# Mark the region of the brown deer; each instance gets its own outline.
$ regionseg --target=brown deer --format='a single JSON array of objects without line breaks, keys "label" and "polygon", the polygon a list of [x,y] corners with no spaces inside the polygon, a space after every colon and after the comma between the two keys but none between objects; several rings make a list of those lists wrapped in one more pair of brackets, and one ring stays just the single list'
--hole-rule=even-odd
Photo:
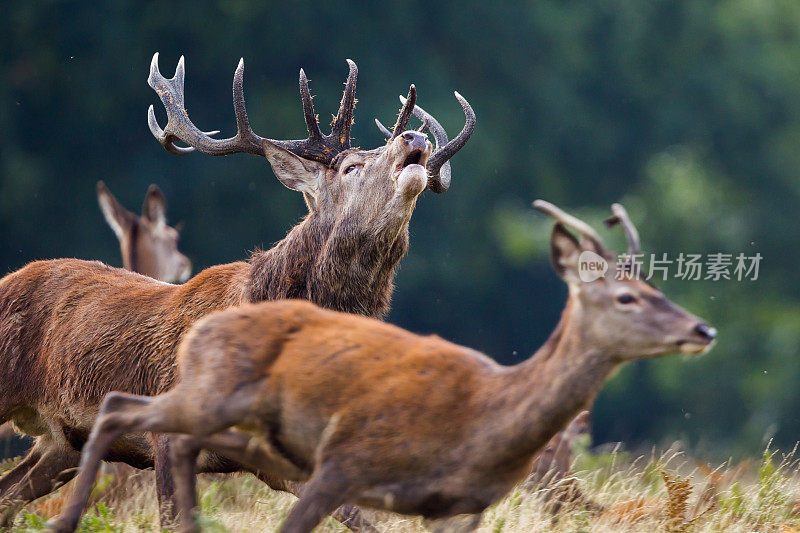
[{"label": "brown deer", "polygon": [[[184,153],[193,149],[216,156],[245,151],[266,157],[282,185],[303,192],[310,213],[271,249],[254,253],[248,261],[216,266],[202,271],[183,285],[172,285],[100,263],[67,259],[34,262],[0,280],[0,383],[15,383],[0,390],[0,423],[10,419],[26,434],[36,436],[36,443],[26,458],[0,480],[0,527],[9,525],[20,506],[52,491],[55,476],[78,465],[80,450],[88,437],[104,397],[110,390],[152,395],[168,391],[176,381],[175,349],[191,324],[208,313],[249,302],[287,298],[308,299],[324,307],[380,318],[388,311],[395,269],[409,244],[408,225],[418,197],[426,188],[443,192],[449,179],[449,160],[467,141],[475,126],[475,115],[466,100],[457,95],[468,120],[460,134],[449,143],[434,118],[415,106],[416,94],[413,84],[387,144],[368,151],[349,147],[358,70],[352,60],[344,94],[330,135],[323,135],[317,123],[305,74],[300,70],[300,89],[309,138],[302,141],[275,141],[256,136],[250,128],[243,97],[243,62],[234,75],[233,98],[238,131],[234,138],[217,140],[193,126],[183,105],[184,62],[182,57],[172,80],[159,73],[155,54],[148,79],[166,107],[169,121],[162,131],[150,107],[150,129],[170,153]],[[109,450],[108,459],[140,468],[155,466],[161,511],[168,510],[172,487],[167,465],[167,440],[138,434],[119,441]],[[211,472],[239,471],[244,467],[220,457],[208,456],[200,470]],[[436,137],[435,150],[423,132],[406,129],[412,113],[422,119]],[[293,490],[283,479],[255,473],[274,488]],[[181,147],[173,144],[179,140],[191,146]]]},{"label": "brown deer", "polygon": [[[166,282],[184,282],[190,277],[192,265],[190,260],[178,250],[179,230],[175,227],[168,226],[166,218],[166,199],[157,185],[150,185],[145,195],[141,217],[135,214],[124,207],[114,196],[103,181],[98,181],[96,187],[97,200],[105,219],[119,240],[124,268]],[[130,466],[119,464],[109,465],[115,477],[115,484],[120,484],[129,476]],[[9,423],[0,427],[0,445],[4,441],[15,437],[16,433]]]},{"label": "brown deer", "polygon": [[119,203],[102,180],[96,185],[98,203],[107,222],[114,232],[120,244],[124,268],[168,283],[185,282],[191,275],[192,265],[190,260],[178,250],[179,228],[168,226],[166,218],[166,199],[157,185],[153,184],[148,188],[143,205],[141,216],[137,216]]},{"label": "brown deer", "polygon": [[[568,476],[572,468],[574,446],[577,438],[591,432],[591,411],[585,410],[578,414],[565,429],[554,436],[534,461],[531,472],[526,481],[529,487],[550,489],[546,497],[549,509],[554,513],[558,512],[564,503],[579,502],[592,511],[598,512],[603,510],[600,505],[590,500]],[[627,255],[632,258],[638,256],[641,252],[640,239],[637,230],[630,220],[626,210],[619,204],[612,205],[613,216],[604,221],[608,227],[618,224],[623,226],[628,244]]]},{"label": "brown deer", "polygon": [[[532,457],[594,398],[607,377],[624,362],[678,352],[701,354],[713,344],[716,331],[634,275],[583,282],[579,275],[579,255],[590,250],[617,265],[593,228],[548,203],[537,200],[536,206],[557,219],[551,238],[552,262],[570,291],[560,322],[548,340],[531,359],[512,367],[501,366],[483,354],[433,336],[420,336],[380,321],[319,308],[308,302],[286,301],[255,304],[216,313],[198,322],[180,345],[177,357],[181,378],[172,390],[155,398],[114,392],[107,396],[84,450],[74,498],[52,529],[71,532],[77,524],[99,462],[121,435],[146,431],[182,434],[173,441],[173,461],[182,530],[194,531],[196,459],[200,450],[209,450],[278,477],[307,481],[281,532],[308,533],[327,514],[346,502],[441,520],[461,514],[472,515],[461,528],[470,531],[477,523],[481,512],[529,474]],[[581,234],[577,240],[566,228]]]}]

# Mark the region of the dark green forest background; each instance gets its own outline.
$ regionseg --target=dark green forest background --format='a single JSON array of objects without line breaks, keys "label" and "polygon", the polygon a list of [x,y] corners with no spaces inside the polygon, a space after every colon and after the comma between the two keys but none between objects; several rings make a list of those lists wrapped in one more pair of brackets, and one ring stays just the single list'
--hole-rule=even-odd
[{"label": "dark green forest background", "polygon": [[[163,110],[146,81],[151,55],[160,51],[162,72],[170,76],[181,53],[186,56],[186,105],[199,128],[234,132],[230,82],[239,57],[245,57],[245,90],[251,122],[260,135],[286,139],[306,136],[296,83],[300,66],[308,73],[320,117],[335,113],[350,57],[360,66],[354,143],[369,148],[384,142],[371,119],[392,123],[409,83],[417,84],[420,105],[437,116],[453,135],[464,121],[452,91],[459,90],[474,106],[479,122],[471,141],[453,160],[453,184],[445,195],[424,194],[411,222],[412,250],[401,263],[390,321],[418,332],[434,332],[511,364],[531,354],[555,325],[567,292],[549,266],[546,246],[550,222],[528,207],[536,197],[546,198],[599,225],[614,200],[626,204],[649,252],[762,253],[759,280],[708,282],[671,280],[659,284],[672,299],[720,328],[720,342],[709,355],[696,359],[676,357],[630,365],[607,384],[596,406],[594,433],[598,442],[621,440],[633,447],[682,439],[692,448],[718,454],[758,452],[772,436],[785,449],[800,439],[800,294],[796,221],[800,197],[800,6],[796,0],[508,1],[399,2],[80,2],[6,2],[0,23],[0,270],[8,273],[35,259],[71,256],[121,264],[116,240],[97,209],[93,185],[101,178],[131,208],[140,206],[147,184],[158,183],[170,200],[170,220],[186,222],[181,246],[199,268],[247,257],[250,250],[276,242],[306,212],[300,195],[281,186],[263,159],[245,155],[217,158],[196,154],[178,158],[165,152],[147,130],[146,109],[154,103],[163,126]],[[618,230],[603,233],[619,249],[624,241]]]}]

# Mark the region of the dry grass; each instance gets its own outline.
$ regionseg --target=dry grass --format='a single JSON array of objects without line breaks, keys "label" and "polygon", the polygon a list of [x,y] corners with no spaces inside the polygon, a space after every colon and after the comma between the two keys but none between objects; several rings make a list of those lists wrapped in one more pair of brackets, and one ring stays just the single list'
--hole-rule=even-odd
[{"label": "dry grass", "polygon": [[[559,494],[559,486],[532,488],[521,485],[503,500],[485,512],[479,532],[645,532],[662,531],[679,533],[707,531],[722,532],[800,532],[800,464],[793,453],[785,455],[768,450],[760,460],[710,467],[674,449],[658,455],[633,457],[625,453],[580,454],[576,460],[574,477],[558,483],[577,483],[584,495],[600,507],[592,511],[580,503],[565,504],[555,516],[546,510],[554,503],[552,495]],[[294,501],[294,496],[272,492],[251,476],[203,478],[200,485],[204,532],[271,531],[281,523]],[[85,532],[158,531],[151,472],[136,475],[124,494],[109,495],[85,517],[81,530]],[[28,507],[26,516],[20,516],[15,531],[39,531],[46,518],[57,512],[63,502],[63,495],[56,494]],[[427,530],[420,519],[366,511],[381,530],[390,533],[421,532]],[[346,530],[329,518],[315,530],[327,533]]]}]

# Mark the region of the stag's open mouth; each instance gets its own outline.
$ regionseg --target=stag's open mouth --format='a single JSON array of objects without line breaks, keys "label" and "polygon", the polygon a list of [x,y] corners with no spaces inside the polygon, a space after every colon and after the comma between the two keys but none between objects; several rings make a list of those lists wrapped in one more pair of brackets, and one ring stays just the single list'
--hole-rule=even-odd
[{"label": "stag's open mouth", "polygon": [[412,164],[419,164],[421,160],[422,156],[422,150],[416,149],[409,153],[408,155],[404,160],[402,164],[402,168]]},{"label": "stag's open mouth", "polygon": [[420,149],[412,149],[401,162],[396,165],[395,172],[398,173],[402,171],[407,167],[414,165],[425,165],[430,154]]},{"label": "stag's open mouth", "polygon": [[425,166],[430,155],[430,150],[423,150],[418,148],[414,148],[404,155],[400,155],[394,168],[393,177],[397,184],[399,189],[405,196],[414,197],[421,193],[426,187],[428,178]]}]

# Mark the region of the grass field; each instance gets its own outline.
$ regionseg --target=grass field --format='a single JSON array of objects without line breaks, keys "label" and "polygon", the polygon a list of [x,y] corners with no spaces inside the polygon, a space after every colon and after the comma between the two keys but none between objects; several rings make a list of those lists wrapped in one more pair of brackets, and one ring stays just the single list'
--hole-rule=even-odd
[{"label": "grass field", "polygon": [[[767,450],[760,459],[711,467],[674,449],[663,453],[639,456],[621,452],[599,453],[578,453],[573,476],[546,488],[519,486],[503,500],[485,512],[479,532],[609,532],[613,531],[648,532],[658,531],[677,532],[709,531],[730,532],[800,532],[800,464],[794,455]],[[211,532],[271,531],[277,528],[295,500],[292,496],[271,491],[250,475],[201,479],[200,486],[203,530]],[[85,515],[80,531],[87,532],[159,531],[151,471],[136,475],[123,494],[118,492],[104,498]],[[19,516],[14,531],[28,532],[41,531],[47,518],[58,512],[64,497],[57,493],[32,505]],[[382,531],[410,533],[426,531],[423,520],[384,513],[365,511]],[[596,508],[591,511],[582,503],[567,503],[555,514],[550,511],[560,490],[574,484]],[[329,518],[317,528],[318,532],[347,531]],[[99,481],[100,490],[109,479]]]}]

